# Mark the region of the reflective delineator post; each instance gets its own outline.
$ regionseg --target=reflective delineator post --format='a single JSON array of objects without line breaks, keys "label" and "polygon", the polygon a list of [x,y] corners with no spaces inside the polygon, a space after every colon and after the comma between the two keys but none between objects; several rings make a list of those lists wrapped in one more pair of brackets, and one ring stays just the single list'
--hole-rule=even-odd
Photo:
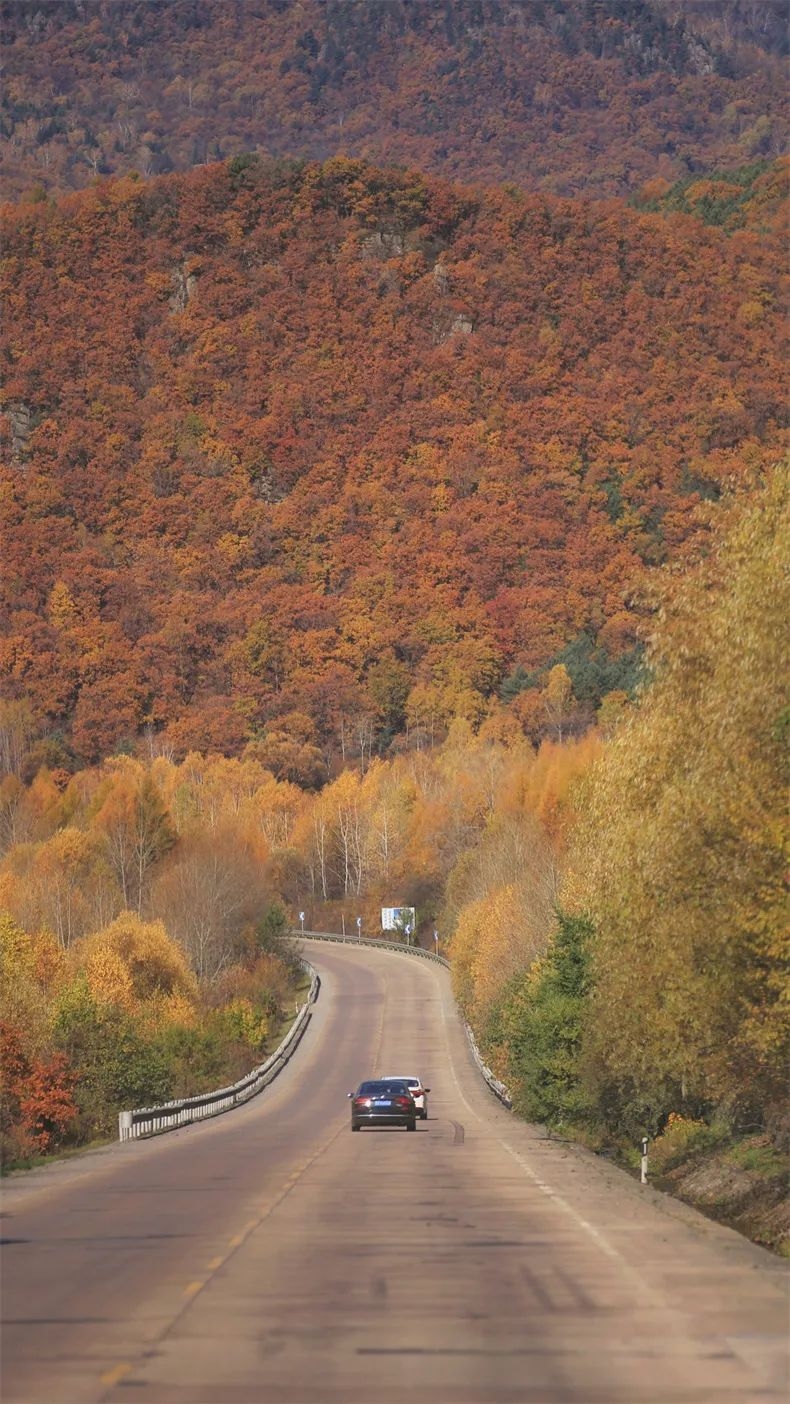
[{"label": "reflective delineator post", "polygon": [[642,1137],[641,1173],[640,1178],[642,1184],[648,1184],[648,1137]]}]

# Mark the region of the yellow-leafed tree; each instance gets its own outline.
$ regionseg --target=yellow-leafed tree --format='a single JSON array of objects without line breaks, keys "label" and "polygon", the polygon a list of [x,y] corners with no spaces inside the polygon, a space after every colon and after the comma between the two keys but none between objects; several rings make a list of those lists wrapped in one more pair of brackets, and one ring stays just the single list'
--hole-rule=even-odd
[{"label": "yellow-leafed tree", "polygon": [[734,1106],[760,1114],[781,1103],[786,1089],[788,1017],[786,893],[788,692],[787,620],[790,616],[788,474],[782,466],[763,488],[723,509],[707,555],[694,569],[671,579],[664,593],[650,659],[655,681],[631,719],[619,728],[590,779],[588,810],[566,885],[565,902],[590,913],[597,931],[593,961],[595,990],[586,1041],[590,1074],[612,1103],[667,1110],[667,1104]]},{"label": "yellow-leafed tree", "polygon": [[[197,987],[184,950],[167,932],[162,921],[143,922],[135,913],[124,912],[108,926],[77,943],[74,952],[75,959],[85,971],[91,984],[104,985],[104,991],[95,987],[95,993],[112,1002],[146,1001],[154,997],[167,996],[181,993],[190,996]],[[127,972],[129,984],[121,973],[122,968]]]}]

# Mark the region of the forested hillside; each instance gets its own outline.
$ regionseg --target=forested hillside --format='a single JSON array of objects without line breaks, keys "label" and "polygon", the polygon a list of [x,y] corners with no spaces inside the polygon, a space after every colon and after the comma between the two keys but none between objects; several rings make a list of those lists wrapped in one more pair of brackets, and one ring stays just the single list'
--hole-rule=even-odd
[{"label": "forested hillside", "polygon": [[682,551],[700,501],[717,498],[725,481],[747,481],[777,456],[785,425],[778,223],[765,215],[776,196],[776,172],[752,173],[732,229],[684,213],[633,211],[616,202],[593,207],[514,189],[485,193],[339,159],[321,165],[265,164],[250,156],[181,176],[105,183],[84,194],[7,211],[4,260],[3,672],[11,697],[27,700],[41,760],[68,768],[141,743],[177,758],[194,749],[239,753],[248,743],[278,776],[319,785],[336,759],[368,755],[400,734],[430,745],[457,715],[478,724],[498,692],[533,740],[584,730],[599,709],[634,691],[645,571]]},{"label": "forested hillside", "polygon": [[[788,1235],[777,1146],[787,1142],[785,1076],[788,1048],[784,847],[786,843],[788,472],[776,467],[762,485],[724,499],[710,537],[697,539],[694,561],[662,573],[649,651],[653,683],[640,702],[582,738],[530,745],[513,715],[500,704],[477,729],[458,717],[439,746],[350,767],[316,793],[274,777],[252,748],[240,759],[191,755],[180,763],[118,756],[71,776],[38,765],[22,702],[0,704],[0,910],[3,1040],[12,1075],[3,1128],[11,1152],[73,1140],[106,1127],[118,1100],[151,1101],[173,1088],[220,1076],[221,1058],[253,1061],[282,1007],[289,974],[271,953],[291,914],[305,911],[309,928],[378,932],[381,905],[414,905],[422,944],[439,931],[461,1005],[522,1113],[600,1145],[634,1148],[643,1134],[658,1135],[650,1156],[657,1167],[716,1146],[724,1159],[730,1198],[745,1196],[751,1231],[776,1244]],[[757,1224],[754,1180],[736,1174],[739,1158],[768,1172]]]},{"label": "forested hillside", "polygon": [[787,143],[785,0],[486,0],[139,0],[3,0],[0,11],[4,66],[0,135],[5,190],[12,195],[84,187],[101,174],[158,174],[257,150],[265,155],[325,159],[341,152],[381,163],[404,163],[466,181],[514,181],[560,194],[625,195],[656,175],[668,180],[781,154]]},{"label": "forested hillside", "polygon": [[787,465],[770,473],[764,486],[728,501],[701,556],[688,568],[663,572],[649,652],[652,685],[596,753],[559,817],[565,843],[555,876],[539,834],[522,821],[520,844],[499,820],[450,875],[445,910],[456,991],[490,1058],[524,1115],[600,1146],[602,1137],[633,1154],[642,1136],[650,1136],[652,1173],[680,1176],[692,1200],[787,1254],[789,1248],[787,1074],[790,1046],[786,872],[790,652],[787,639],[790,504]]},{"label": "forested hillside", "polygon": [[0,702],[0,1037],[8,1078],[0,1123],[0,1149],[13,1157],[108,1132],[118,1106],[150,1104],[175,1092],[222,1084],[256,1061],[277,1026],[293,982],[281,936],[290,922],[285,912],[307,911],[308,927],[352,930],[359,915],[366,933],[379,931],[380,906],[397,900],[417,906],[420,933],[432,932],[447,876],[495,821],[519,851],[539,837],[532,869],[546,891],[570,813],[569,786],[601,746],[594,737],[562,745],[545,742],[539,757],[507,716],[489,719],[476,735],[465,721],[455,721],[442,747],[346,770],[317,795],[274,777],[252,753],[239,760],[191,755],[179,765],[161,757],[149,764],[122,755],[72,776],[42,767],[27,784],[22,777],[37,765],[26,738],[23,704]]},{"label": "forested hillside", "polygon": [[301,910],[315,928],[378,930],[381,906],[414,906],[422,945],[441,937],[460,1006],[523,1114],[626,1158],[646,1133],[660,1173],[715,1152],[725,1185],[714,1209],[773,1247],[787,1241],[786,759],[788,755],[785,0],[215,0],[0,0],[4,71],[0,139],[4,178],[0,430],[0,1045],[6,1070],[0,1148],[13,1162],[110,1133],[117,1109],[231,1081],[279,1037],[301,975],[284,935]]}]

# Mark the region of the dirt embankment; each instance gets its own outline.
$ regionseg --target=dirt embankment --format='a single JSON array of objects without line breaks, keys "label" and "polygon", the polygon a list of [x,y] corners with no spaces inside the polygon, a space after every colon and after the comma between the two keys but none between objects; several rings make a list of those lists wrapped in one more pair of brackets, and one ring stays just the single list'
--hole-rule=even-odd
[{"label": "dirt embankment", "polygon": [[790,1257],[790,1157],[775,1148],[766,1135],[755,1135],[713,1147],[692,1151],[689,1156],[651,1176],[651,1181],[656,1187],[672,1194],[709,1216],[734,1228],[755,1242],[786,1257]]}]

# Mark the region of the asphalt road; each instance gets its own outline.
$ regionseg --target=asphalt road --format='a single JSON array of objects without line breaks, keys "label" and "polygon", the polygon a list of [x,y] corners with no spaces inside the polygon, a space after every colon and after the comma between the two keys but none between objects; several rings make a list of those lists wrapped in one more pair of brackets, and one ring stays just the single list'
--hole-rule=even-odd
[{"label": "asphalt road", "polygon": [[[406,956],[305,942],[324,984],[310,1027],[288,1069],[258,1099],[231,1114],[146,1142],[114,1146],[7,1181],[3,1196],[3,1404],[243,1404],[621,1404],[740,1404],[786,1400],[788,1266],[575,1147],[553,1141],[500,1108],[474,1068],[442,968]],[[397,1129],[350,1134],[347,1093],[363,1076],[399,1071],[420,1073],[431,1088],[429,1119],[413,1135]]]}]

